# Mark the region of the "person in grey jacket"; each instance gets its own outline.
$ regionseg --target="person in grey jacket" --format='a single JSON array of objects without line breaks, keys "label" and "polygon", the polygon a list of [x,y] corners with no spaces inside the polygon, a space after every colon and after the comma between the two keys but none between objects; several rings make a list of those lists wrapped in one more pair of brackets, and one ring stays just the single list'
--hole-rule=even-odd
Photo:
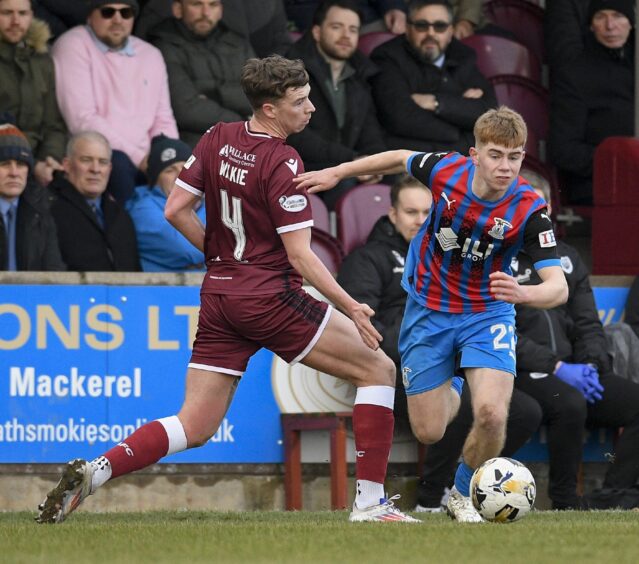
[{"label": "person in grey jacket", "polygon": [[172,106],[180,134],[180,138],[193,147],[205,131],[217,122],[230,122],[245,119],[252,113],[250,105],[240,88],[240,72],[245,61],[255,55],[248,40],[230,29],[221,21],[223,8],[221,0],[199,3],[188,0],[174,0],[173,5],[173,17],[166,20],[149,32],[149,41],[161,50],[167,66]]}]

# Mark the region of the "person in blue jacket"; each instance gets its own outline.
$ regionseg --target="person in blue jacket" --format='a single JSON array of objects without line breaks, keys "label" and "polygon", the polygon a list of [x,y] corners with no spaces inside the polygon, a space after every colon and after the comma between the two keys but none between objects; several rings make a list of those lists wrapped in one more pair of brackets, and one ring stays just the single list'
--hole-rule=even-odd
[{"label": "person in blue jacket", "polygon": [[[148,161],[148,176],[149,184],[137,187],[125,206],[133,220],[137,237],[139,257],[143,271],[152,272],[179,272],[193,270],[205,271],[204,255],[189,243],[187,239],[165,220],[164,209],[169,194],[173,188],[175,180],[191,153],[190,147],[182,141],[160,135],[153,138]],[[205,223],[205,208],[202,204],[197,210],[197,214],[201,221]]]}]

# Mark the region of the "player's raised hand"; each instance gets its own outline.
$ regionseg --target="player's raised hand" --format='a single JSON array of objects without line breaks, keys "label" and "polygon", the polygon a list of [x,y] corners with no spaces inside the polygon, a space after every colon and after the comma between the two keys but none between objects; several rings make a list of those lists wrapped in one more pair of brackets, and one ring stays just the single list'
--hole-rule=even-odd
[{"label": "player's raised hand", "polygon": [[306,188],[309,193],[314,193],[328,190],[334,187],[341,179],[336,170],[337,167],[332,167],[321,170],[306,172],[299,175],[292,180],[298,184],[298,188]]},{"label": "player's raised hand", "polygon": [[372,324],[370,318],[374,316],[375,312],[366,304],[360,303],[349,312],[349,315],[355,324],[358,331],[364,343],[373,350],[377,350],[379,348],[379,344],[383,339],[382,335],[378,332]]},{"label": "player's raised hand", "polygon": [[519,284],[515,278],[501,271],[494,272],[489,275],[490,281],[489,289],[495,298],[499,300],[514,304],[523,303],[527,302],[527,292],[526,287]]}]

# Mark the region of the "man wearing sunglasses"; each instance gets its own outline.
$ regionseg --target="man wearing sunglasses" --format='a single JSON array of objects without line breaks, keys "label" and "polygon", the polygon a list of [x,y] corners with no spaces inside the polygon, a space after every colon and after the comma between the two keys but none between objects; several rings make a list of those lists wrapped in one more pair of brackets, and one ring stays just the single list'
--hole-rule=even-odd
[{"label": "man wearing sunglasses", "polygon": [[105,136],[113,149],[111,175],[107,190],[122,203],[128,199],[136,185],[145,183],[146,164],[152,138],[162,133],[173,138],[179,137],[170,101],[166,66],[159,50],[131,34],[139,8],[137,0],[91,0],[86,25],[73,28],[62,35],[56,42],[52,51],[56,69],[56,86],[60,109],[72,135],[87,130],[95,130]]},{"label": "man wearing sunglasses", "polygon": [[387,144],[390,148],[410,147],[422,151],[457,151],[465,155],[473,142],[473,126],[478,117],[487,110],[496,106],[497,102],[493,88],[476,66],[474,51],[454,38],[453,11],[447,0],[410,0],[406,33],[383,44],[373,51],[371,58],[382,70],[373,80],[373,92],[380,120],[389,133]]}]

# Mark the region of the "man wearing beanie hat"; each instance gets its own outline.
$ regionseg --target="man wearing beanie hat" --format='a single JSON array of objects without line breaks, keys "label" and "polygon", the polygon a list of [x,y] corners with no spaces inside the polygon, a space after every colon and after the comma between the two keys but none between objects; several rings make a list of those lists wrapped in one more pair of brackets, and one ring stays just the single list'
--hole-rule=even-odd
[{"label": "man wearing beanie hat", "polygon": [[590,32],[586,40],[584,52],[571,64],[555,70],[551,95],[551,110],[549,152],[551,161],[560,170],[571,204],[593,204],[592,174],[594,151],[605,138],[613,136],[633,136],[634,96],[634,4],[632,0],[591,0],[588,11],[590,19]]},{"label": "man wearing beanie hat", "polygon": [[34,165],[33,155],[27,138],[17,127],[9,123],[1,123],[0,128],[0,270],[58,271],[67,270],[61,258],[55,225],[47,207],[43,191],[38,187],[27,187],[28,174]]},{"label": "man wearing beanie hat", "polygon": [[108,1],[91,0],[89,4],[91,9],[85,26],[78,26],[64,33],[55,43],[52,52],[56,68],[56,85],[60,109],[72,134],[87,130],[98,131],[106,137],[113,151],[111,176],[109,180],[108,191],[123,204],[129,198],[135,186],[144,181],[151,139],[162,132],[177,138],[178,132],[170,102],[166,67],[161,54],[156,48],[131,34],[139,3],[135,0]]},{"label": "man wearing beanie hat", "polygon": [[[141,265],[144,271],[159,272],[177,272],[189,270],[204,270],[204,254],[190,244],[184,236],[167,222],[164,216],[164,210],[167,199],[184,164],[191,154],[190,147],[180,140],[160,135],[153,138],[148,163],[148,184],[136,188],[131,199],[127,202],[126,206],[135,226]],[[196,212],[201,221],[205,225],[205,207],[201,204]]]},{"label": "man wearing beanie hat", "polygon": [[26,136],[34,153],[35,163],[33,173],[37,181],[43,186],[51,182],[53,170],[59,170],[66,140],[66,126],[58,108],[55,86],[54,65],[48,51],[48,41],[51,35],[48,26],[43,22],[34,18],[30,0],[0,0],[0,98],[2,102],[0,110],[9,113]]}]

